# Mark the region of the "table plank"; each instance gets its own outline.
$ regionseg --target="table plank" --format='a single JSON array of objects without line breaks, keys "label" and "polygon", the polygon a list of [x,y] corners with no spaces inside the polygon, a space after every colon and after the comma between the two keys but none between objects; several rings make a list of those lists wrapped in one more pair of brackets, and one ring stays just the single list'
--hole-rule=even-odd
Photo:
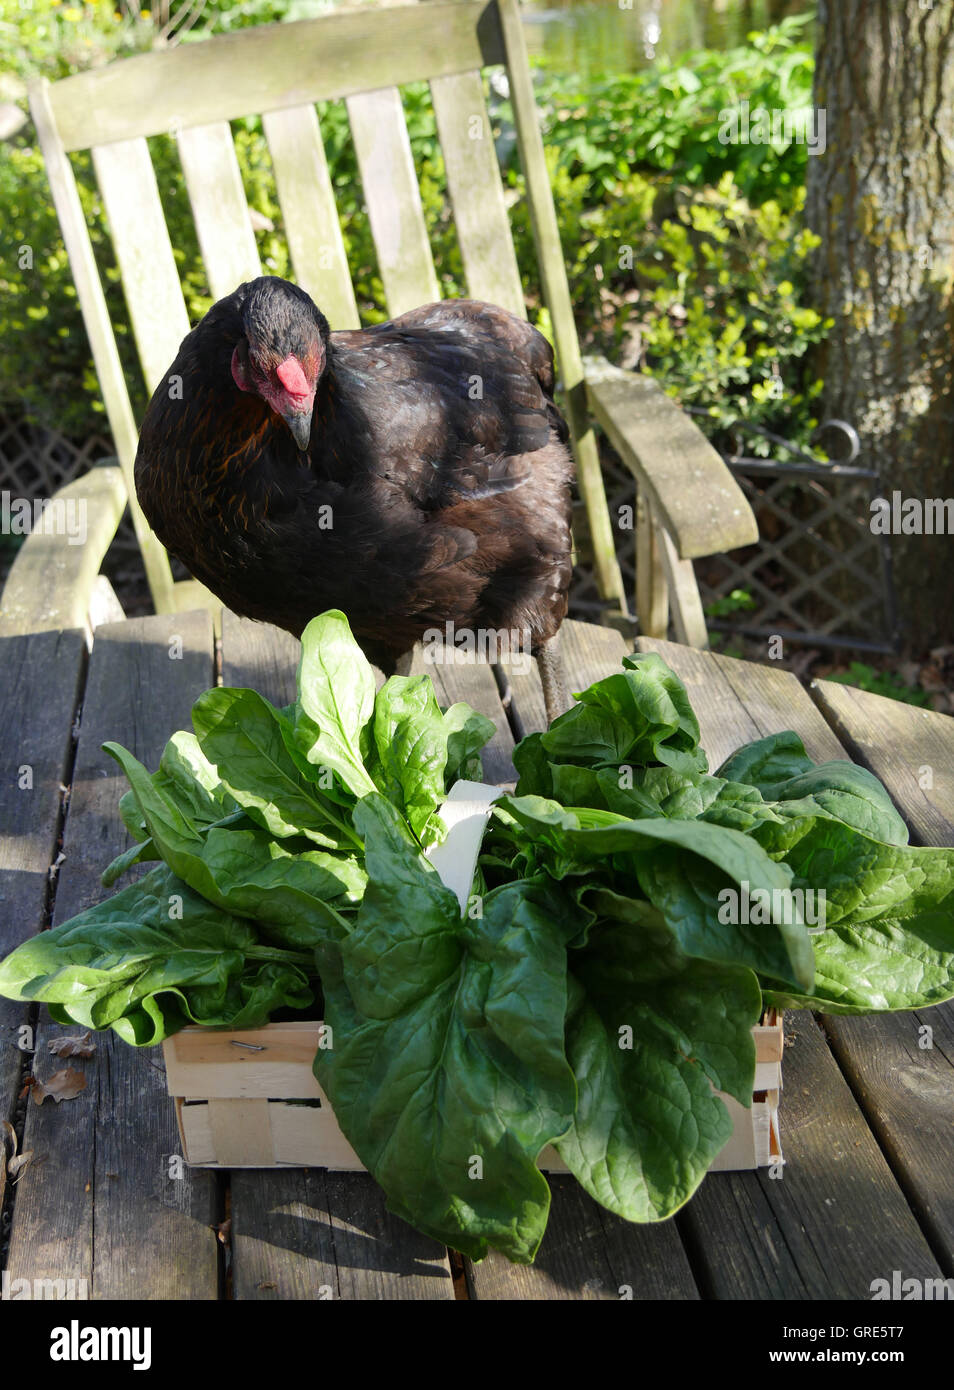
[{"label": "table plank", "polygon": [[223,608],[222,619],[222,685],[254,689],[281,709],[296,700],[296,672],[301,650],[301,643],[289,633],[271,624],[257,622],[237,615]]},{"label": "table plank", "polygon": [[[145,1300],[164,1298],[214,1299],[218,1289],[218,1247],[212,1226],[218,1209],[215,1178],[207,1172],[176,1171],[168,1162],[179,1150],[173,1103],[166,1093],[160,1049],[133,1049],[110,1033],[96,1034],[97,1054],[88,1061],[70,1060],[87,1074],[88,1087],[74,1100],[28,1107],[24,1145],[37,1155],[18,1182],[8,1264],[10,1278],[86,1278],[91,1297]],[[188,725],[191,702],[214,681],[211,619],[205,612],[130,620],[98,628],[90,660],[54,914],[57,925],[106,896],[98,875],[129,839],[116,811],[125,782],[116,763],[99,747],[106,738],[120,741],[153,769],[171,732]],[[43,1078],[62,1066],[46,1053],[49,1038],[77,1031],[52,1024],[43,1010],[38,1035],[37,1071]]]},{"label": "table plank", "polygon": [[451,1300],[455,1296],[449,1261],[444,1248],[387,1211],[383,1192],[367,1174],[284,1169],[276,1170],[235,1170],[231,1175],[233,1290],[237,1299]]},{"label": "table plank", "polygon": [[517,775],[512,760],[513,739],[507,714],[501,702],[496,680],[491,667],[483,663],[471,665],[453,663],[443,664],[423,664],[421,669],[431,676],[439,704],[444,708],[458,702],[466,703],[491,719],[495,727],[495,734],[480,752],[484,781],[494,784],[515,783]]},{"label": "table plank", "polygon": [[823,1023],[832,1051],[850,1082],[854,1093],[934,1251],[946,1277],[954,1277],[954,1169],[951,1158],[954,1147],[954,1006],[950,1003],[920,1011],[852,1018],[825,1017]]},{"label": "table plank", "polygon": [[685,1250],[674,1222],[636,1226],[616,1216],[589,1197],[571,1175],[552,1175],[549,1179],[553,1202],[546,1232],[534,1266],[513,1265],[495,1250],[479,1266],[465,1260],[470,1297],[484,1299],[591,1300],[617,1301],[621,1299],[690,1301],[700,1297]]},{"label": "table plank", "polygon": [[954,845],[954,720],[951,716],[919,708],[831,681],[813,681],[810,690],[822,713],[853,758],[869,768],[885,785],[918,842],[927,845]]},{"label": "table plank", "polygon": [[[0,639],[0,727],[9,732],[0,753],[0,959],[47,924],[49,869],[54,860],[61,819],[61,786],[68,780],[73,753],[72,726],[81,697],[86,667],[86,646],[83,631],[69,630]],[[21,1086],[22,1043],[30,1041],[31,1006],[0,998],[0,1118],[12,1120]]]},{"label": "table plank", "polygon": [[[946,1276],[954,1276],[954,1167],[950,1160],[954,1138],[954,1001],[915,1013],[854,1018],[826,1018],[825,1027],[833,1052],[851,1080],[855,1093],[938,1257]],[[834,682],[815,681],[810,692],[854,757],[881,779],[910,827],[914,841],[929,845],[954,845],[954,719]]]},{"label": "table plank", "polygon": [[[678,1222],[706,1271],[706,1288],[717,1297],[774,1298],[867,1297],[870,1280],[896,1269],[933,1268],[937,1263],[902,1190],[917,1183],[926,1209],[949,1182],[939,1171],[935,1153],[944,1117],[923,1106],[919,1122],[938,1126],[936,1142],[924,1146],[924,1160],[931,1163],[920,1176],[892,1173],[878,1143],[888,1151],[867,1104],[863,1115],[851,1093],[858,1086],[857,1069],[846,1062],[843,1074],[818,1025],[806,1014],[798,1016],[797,1046],[786,1050],[783,1072],[785,1083],[780,1116],[783,1151],[788,1160],[783,1181],[772,1181],[766,1172],[710,1175]],[[636,650],[656,650],[684,682],[700,722],[703,744],[714,768],[743,742],[788,728],[798,733],[812,759],[845,758],[844,750],[805,690],[791,673],[640,637]],[[878,1025],[910,1037],[914,1016],[881,1016]],[[894,1133],[913,1117],[898,1106],[889,1128]],[[825,1020],[826,1030],[840,1030],[845,1023],[870,1025],[874,1020]]]}]

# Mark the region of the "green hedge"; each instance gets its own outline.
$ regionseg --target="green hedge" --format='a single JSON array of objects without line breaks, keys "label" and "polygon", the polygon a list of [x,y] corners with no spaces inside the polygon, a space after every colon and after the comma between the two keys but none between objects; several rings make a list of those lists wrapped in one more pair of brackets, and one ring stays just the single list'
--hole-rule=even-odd
[{"label": "green hedge", "polygon": [[[802,225],[806,147],[722,144],[719,111],[747,98],[751,106],[792,109],[810,103],[812,59],[802,20],[788,20],[729,53],[696,52],[636,74],[609,74],[587,84],[539,64],[534,76],[578,328],[585,347],[655,372],[684,401],[709,408],[714,435],[741,418],[767,424],[802,439],[810,429],[817,385],[806,378],[803,356],[825,329],[806,300],[806,264],[814,242]],[[100,427],[102,406],[39,151],[30,124],[0,148],[0,205],[4,207],[0,295],[0,405],[15,404],[43,423],[76,435]],[[151,15],[121,19],[108,4],[82,6],[34,0],[28,12],[11,7],[15,24],[0,25],[0,66],[7,71],[5,97],[24,101],[23,81],[41,72],[53,79],[80,68],[151,47],[159,38]],[[343,104],[318,106],[360,312],[367,322],[385,317],[383,296]],[[420,84],[404,89],[405,111],[443,295],[466,294],[427,88]],[[159,136],[149,142],[190,314],[195,321],[211,303],[173,140]],[[257,117],[233,123],[239,161],[260,229],[256,232],[263,268],[276,275],[290,275],[267,149]],[[74,163],[135,407],[146,404],[119,282],[88,157],[76,156]],[[532,240],[506,97],[492,90],[491,108],[506,181],[517,254],[534,320],[549,331],[536,280]],[[285,17],[298,19],[324,7],[309,0],[289,6],[249,0],[234,7],[211,3],[202,14],[206,30],[181,37],[200,42],[205,33]]]}]

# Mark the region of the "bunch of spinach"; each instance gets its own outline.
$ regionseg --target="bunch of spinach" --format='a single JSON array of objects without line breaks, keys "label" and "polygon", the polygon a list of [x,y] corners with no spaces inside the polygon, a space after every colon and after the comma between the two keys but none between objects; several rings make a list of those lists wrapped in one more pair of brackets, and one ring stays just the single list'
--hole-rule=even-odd
[{"label": "bunch of spinach", "polygon": [[[193,708],[194,734],[175,734],[152,776],[124,749],[108,744],[131,783],[120,810],[136,843],[105,872],[107,884],[139,859],[164,863],[100,906],[23,945],[0,965],[0,993],[48,1002],[55,1018],[115,1029],[129,1042],[148,1044],[191,1021],[224,1028],[260,1025],[278,1008],[312,1009],[319,979],[330,1045],[318,1051],[314,1067],[344,1132],[401,1217],[477,1260],[493,1245],[518,1263],[533,1260],[546,1226],[550,1192],[536,1162],[551,1142],[590,1195],[630,1221],[663,1220],[687,1201],[732,1130],[718,1090],[750,1105],[754,1074],[752,1028],[767,1003],[850,1013],[920,1007],[954,996],[954,850],[914,848],[883,787],[866,771],[846,761],[814,766],[793,732],[747,744],[711,775],[685,688],[656,655],[625,657],[622,669],[581,693],[570,711],[516,747],[517,791],[498,800],[484,838],[470,902],[464,914],[424,853],[444,835],[438,809],[454,781],[480,775],[479,754],[494,726],[463,704],[441,711],[428,678],[392,678],[379,692],[341,613],[324,614],[305,629],[295,705],[279,711],[251,690],[211,689]],[[824,891],[821,923],[800,907]]]}]

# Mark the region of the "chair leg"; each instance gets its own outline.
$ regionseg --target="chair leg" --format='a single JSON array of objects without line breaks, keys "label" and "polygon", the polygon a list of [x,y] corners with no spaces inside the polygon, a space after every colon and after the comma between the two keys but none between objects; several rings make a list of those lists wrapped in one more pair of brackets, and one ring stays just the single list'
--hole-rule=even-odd
[{"label": "chair leg", "polygon": [[548,724],[571,707],[571,703],[568,693],[567,677],[560,646],[559,636],[555,635],[542,645],[535,654],[542,685],[547,720]]}]

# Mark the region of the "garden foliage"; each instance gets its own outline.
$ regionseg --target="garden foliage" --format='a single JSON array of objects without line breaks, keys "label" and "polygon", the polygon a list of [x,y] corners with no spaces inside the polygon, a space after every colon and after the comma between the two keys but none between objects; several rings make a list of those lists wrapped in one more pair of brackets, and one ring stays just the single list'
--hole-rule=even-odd
[{"label": "garden foliage", "polygon": [[[740,103],[795,111],[811,102],[812,57],[803,20],[790,19],[730,52],[692,52],[641,71],[585,80],[538,62],[535,83],[571,290],[584,347],[656,373],[684,403],[708,409],[710,434],[724,431],[738,419],[776,426],[794,438],[808,436],[817,386],[805,373],[804,355],[825,329],[806,297],[806,264],[815,241],[803,225],[805,145],[721,144],[719,112]],[[0,284],[0,333],[9,348],[0,363],[0,401],[25,407],[44,423],[79,436],[98,426],[102,405],[38,146],[30,124],[0,148],[0,201],[5,209]],[[9,20],[0,29],[1,98],[25,103],[25,81],[40,74],[53,78],[163,43],[149,12],[123,17],[106,5],[73,5],[37,0],[26,12],[8,4]],[[318,107],[360,313],[367,323],[387,317],[343,103]],[[427,87],[418,83],[402,93],[442,295],[467,294]],[[211,303],[173,137],[162,134],[149,142],[190,317],[196,321]],[[232,123],[264,271],[291,276],[266,143],[257,117]],[[532,238],[505,83],[489,87],[490,107],[520,265],[531,315],[545,333],[550,329],[536,277]],[[72,156],[134,403],[141,413],[146,397],[88,155]],[[250,24],[309,17],[325,7],[313,0],[286,5],[258,0],[232,6],[209,1],[200,24],[181,37],[185,43]]]}]

